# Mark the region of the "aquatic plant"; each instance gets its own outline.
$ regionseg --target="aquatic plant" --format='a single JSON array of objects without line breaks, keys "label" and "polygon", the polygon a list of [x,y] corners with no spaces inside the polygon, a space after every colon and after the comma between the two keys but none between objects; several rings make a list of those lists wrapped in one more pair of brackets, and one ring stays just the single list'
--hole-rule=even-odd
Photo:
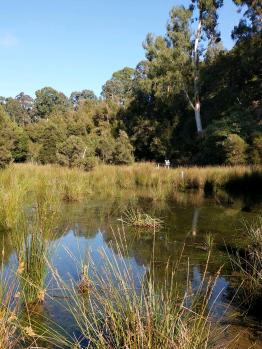
[{"label": "aquatic plant", "polygon": [[211,233],[207,233],[205,237],[204,246],[207,251],[211,251],[213,247],[214,243],[214,238],[212,234]]},{"label": "aquatic plant", "polygon": [[240,289],[239,296],[243,305],[249,309],[250,308],[256,311],[256,309],[254,308],[261,309],[262,303],[262,218],[260,215],[255,223],[249,225],[245,223],[245,233],[247,240],[248,245],[244,248],[236,253],[236,256],[231,257],[233,267],[240,275],[242,282]]},{"label": "aquatic plant", "polygon": [[13,297],[15,292],[15,288],[14,284],[7,284],[7,281],[3,279],[3,276],[1,276],[0,285],[0,349],[15,349],[20,339],[20,335],[18,333],[19,326],[18,317],[18,305],[16,301],[16,304]]},{"label": "aquatic plant", "polygon": [[[57,270],[53,269],[53,276],[68,301],[66,307],[68,311],[73,317],[81,333],[80,338],[73,341],[72,347],[109,348],[147,348],[156,349],[161,348],[165,349],[174,348],[180,349],[229,348],[228,344],[223,337],[224,328],[220,328],[211,322],[212,306],[210,302],[214,287],[220,272],[213,278],[207,276],[207,266],[204,273],[198,289],[193,289],[189,279],[183,291],[177,288],[175,278],[179,264],[171,268],[168,264],[165,271],[165,282],[160,285],[154,281],[154,265],[141,276],[135,275],[130,265],[130,261],[125,259],[122,254],[125,238],[117,243],[117,254],[113,257],[107,254],[105,250],[100,250],[100,254],[103,258],[103,272],[92,269],[92,280],[88,278],[89,291],[84,293],[79,292],[78,283],[72,279],[70,285],[61,279]],[[93,265],[92,259],[89,265]]]},{"label": "aquatic plant", "polygon": [[47,270],[46,259],[48,255],[50,245],[49,240],[54,234],[59,216],[59,198],[57,198],[56,192],[44,180],[39,180],[35,188],[34,197],[34,203],[30,210],[24,213],[21,217],[19,228],[13,233],[13,243],[16,248],[18,259],[18,265],[17,274],[20,280],[21,288],[27,305],[33,304],[39,302],[43,302],[45,295],[44,283]]},{"label": "aquatic plant", "polygon": [[138,228],[144,228],[149,229],[147,228],[152,228],[156,230],[160,230],[162,228],[163,224],[164,223],[162,219],[153,217],[146,213],[138,209],[131,208],[124,211],[122,218],[118,219],[120,221],[124,224],[130,226],[132,226]]}]

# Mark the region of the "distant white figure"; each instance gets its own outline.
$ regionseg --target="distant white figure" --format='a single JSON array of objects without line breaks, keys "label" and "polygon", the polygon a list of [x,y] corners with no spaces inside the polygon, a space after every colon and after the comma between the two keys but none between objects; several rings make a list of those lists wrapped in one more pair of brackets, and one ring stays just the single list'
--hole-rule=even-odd
[{"label": "distant white figure", "polygon": [[165,160],[165,167],[169,169],[170,167],[170,161],[169,160]]},{"label": "distant white figure", "polygon": [[159,163],[158,162],[157,167],[158,171],[160,167]]}]

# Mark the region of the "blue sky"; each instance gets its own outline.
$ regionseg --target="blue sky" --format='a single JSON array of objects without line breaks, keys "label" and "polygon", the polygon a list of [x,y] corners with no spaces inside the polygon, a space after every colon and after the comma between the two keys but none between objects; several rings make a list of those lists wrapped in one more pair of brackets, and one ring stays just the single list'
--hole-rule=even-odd
[{"label": "blue sky", "polygon": [[[188,0],[42,0],[10,0],[2,2],[0,14],[0,96],[14,96],[22,91],[33,96],[35,91],[45,86],[51,86],[67,95],[75,90],[92,89],[99,95],[104,82],[111,77],[113,72],[127,66],[135,67],[138,62],[144,58],[142,43],[147,33],[164,34],[169,12],[173,6],[182,4],[187,5]],[[224,45],[229,49],[234,44],[230,38],[230,32],[239,19],[236,8],[231,0],[224,0],[225,6],[220,12],[220,28]]]}]

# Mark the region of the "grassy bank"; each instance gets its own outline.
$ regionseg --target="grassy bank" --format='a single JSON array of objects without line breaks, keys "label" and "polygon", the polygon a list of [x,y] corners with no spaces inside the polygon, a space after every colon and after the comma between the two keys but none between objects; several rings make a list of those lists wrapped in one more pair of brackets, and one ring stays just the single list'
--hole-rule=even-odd
[{"label": "grassy bank", "polygon": [[44,182],[55,190],[58,196],[67,201],[79,200],[85,196],[94,194],[117,195],[121,190],[128,189],[146,189],[149,196],[156,200],[169,198],[170,200],[178,191],[197,190],[202,190],[210,194],[220,188],[230,187],[232,191],[240,191],[246,182],[245,188],[248,192],[250,182],[257,184],[250,186],[250,190],[257,189],[262,182],[262,171],[260,167],[246,167],[242,166],[232,167],[193,167],[187,168],[183,167],[174,169],[156,168],[155,164],[147,163],[137,163],[131,166],[118,166],[100,165],[90,172],[86,172],[76,169],[71,169],[50,165],[42,166],[30,164],[16,164],[11,166],[7,169],[0,172],[0,194],[9,207],[10,205],[9,201],[15,205],[19,205],[21,201],[21,197],[16,196],[17,203],[13,201],[11,197],[5,197],[7,187],[9,192],[13,191],[17,193],[18,188],[34,192],[39,182]]}]

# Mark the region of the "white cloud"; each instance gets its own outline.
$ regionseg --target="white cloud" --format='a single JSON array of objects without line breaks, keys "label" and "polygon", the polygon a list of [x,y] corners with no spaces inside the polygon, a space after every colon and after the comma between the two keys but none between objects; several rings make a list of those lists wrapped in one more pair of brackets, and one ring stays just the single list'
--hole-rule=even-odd
[{"label": "white cloud", "polygon": [[0,45],[3,47],[8,48],[17,47],[19,43],[19,41],[17,37],[10,33],[6,33],[0,36]]}]

